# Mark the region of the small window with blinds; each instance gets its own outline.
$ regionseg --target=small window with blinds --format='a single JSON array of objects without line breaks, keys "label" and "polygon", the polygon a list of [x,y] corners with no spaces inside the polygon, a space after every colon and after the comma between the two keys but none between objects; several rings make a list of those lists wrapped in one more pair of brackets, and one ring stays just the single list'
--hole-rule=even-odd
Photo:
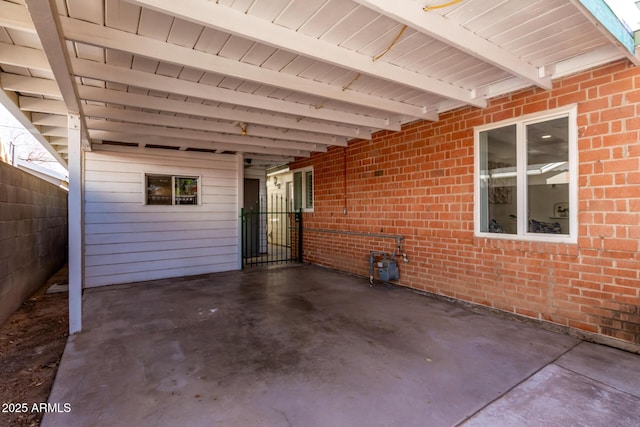
[{"label": "small window with blinds", "polygon": [[295,210],[303,209],[305,211],[312,211],[314,206],[314,192],[313,169],[314,168],[310,167],[294,171],[294,177],[293,181],[294,189],[294,206]]}]

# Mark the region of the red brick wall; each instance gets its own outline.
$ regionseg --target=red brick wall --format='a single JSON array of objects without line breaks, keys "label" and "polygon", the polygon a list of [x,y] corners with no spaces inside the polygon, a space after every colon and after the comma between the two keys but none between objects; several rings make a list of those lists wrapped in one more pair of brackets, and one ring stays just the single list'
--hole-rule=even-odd
[{"label": "red brick wall", "polygon": [[[640,69],[621,61],[558,80],[551,91],[531,88],[491,100],[485,109],[468,107],[445,113],[437,123],[417,122],[406,125],[400,132],[383,131],[374,135],[373,141],[352,141],[347,148],[332,148],[328,152],[295,162],[292,168],[314,165],[315,211],[304,215],[304,260],[367,277],[369,250],[394,251],[395,239],[319,232],[312,229],[323,229],[404,236],[403,249],[410,259],[409,263],[400,262],[400,285],[406,286],[488,306],[505,311],[615,338],[637,346],[640,342]],[[577,244],[537,243],[474,237],[474,127],[536,112],[540,112],[573,103],[578,103],[579,155],[579,231]]]}]

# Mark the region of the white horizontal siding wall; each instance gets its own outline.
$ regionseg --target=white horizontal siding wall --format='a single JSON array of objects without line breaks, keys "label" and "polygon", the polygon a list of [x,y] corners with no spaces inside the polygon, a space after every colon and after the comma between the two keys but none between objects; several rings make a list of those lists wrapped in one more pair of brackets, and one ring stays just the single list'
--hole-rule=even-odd
[{"label": "white horizontal siding wall", "polygon": [[[238,268],[238,211],[238,188],[239,182],[238,163],[235,156],[177,151],[120,148],[95,145],[93,151],[85,153],[85,224],[85,286],[90,287],[233,270]],[[200,205],[154,206],[145,205],[145,173],[200,177],[199,186]]]}]

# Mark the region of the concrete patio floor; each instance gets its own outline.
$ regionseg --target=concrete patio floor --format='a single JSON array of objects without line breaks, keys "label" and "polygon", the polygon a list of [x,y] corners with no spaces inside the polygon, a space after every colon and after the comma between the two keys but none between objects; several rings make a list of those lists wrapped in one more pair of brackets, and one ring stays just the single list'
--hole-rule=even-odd
[{"label": "concrete patio floor", "polygon": [[369,286],[366,280],[311,266],[251,270],[92,289],[84,294],[84,331],[69,339],[50,398],[50,403],[70,404],[70,412],[47,413],[41,426],[405,426],[638,426],[640,422],[640,355],[601,346],[394,287]]}]

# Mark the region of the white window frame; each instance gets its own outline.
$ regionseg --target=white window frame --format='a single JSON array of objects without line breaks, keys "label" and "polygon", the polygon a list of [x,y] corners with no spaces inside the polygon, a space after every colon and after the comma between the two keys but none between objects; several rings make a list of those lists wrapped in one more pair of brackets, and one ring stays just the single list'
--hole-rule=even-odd
[{"label": "white window frame", "polygon": [[[292,170],[293,176],[294,198],[294,208],[295,206],[295,174],[300,172],[302,177],[301,183],[302,187],[301,192],[301,205],[303,212],[313,212],[315,205],[315,175],[313,165],[308,167]],[[309,171],[311,172],[312,180],[312,207],[307,206],[307,187],[306,176]]]},{"label": "white window frame", "polygon": [[[474,128],[474,235],[478,237],[496,239],[564,243],[577,243],[578,223],[578,157],[577,104],[567,106],[480,126]],[[528,231],[527,220],[518,221],[517,234],[494,233],[481,231],[481,217],[480,156],[480,136],[481,132],[516,124],[517,184],[517,218],[528,218],[527,211],[527,187],[526,170],[527,156],[526,125],[564,117],[568,117],[568,124],[569,200],[569,234],[532,233]]]},{"label": "white window frame", "polygon": [[[199,175],[184,173],[186,174],[173,174],[150,172],[145,172],[142,177],[143,183],[143,190],[142,201],[145,206],[174,207],[187,207],[202,206],[202,177]],[[147,197],[147,176],[160,176],[169,177],[171,180],[171,204],[149,204]],[[176,178],[182,178],[197,179],[198,185],[197,200],[197,204],[176,204],[175,183]]]}]

